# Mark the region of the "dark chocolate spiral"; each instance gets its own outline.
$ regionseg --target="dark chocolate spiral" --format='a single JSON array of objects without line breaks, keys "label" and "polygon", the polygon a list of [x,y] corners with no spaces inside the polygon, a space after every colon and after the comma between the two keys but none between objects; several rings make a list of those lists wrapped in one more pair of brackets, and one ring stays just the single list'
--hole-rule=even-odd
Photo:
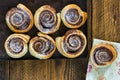
[{"label": "dark chocolate spiral", "polygon": [[50,53],[54,48],[54,44],[48,39],[44,37],[38,37],[38,41],[37,39],[33,44],[33,46],[34,50],[40,54],[46,55]]},{"label": "dark chocolate spiral", "polygon": [[81,23],[82,21],[82,17],[79,13],[77,9],[70,9],[66,12],[65,17],[66,21],[70,24],[75,25],[77,25]]},{"label": "dark chocolate spiral", "polygon": [[26,12],[21,9],[17,8],[13,8],[8,12],[7,17],[9,14],[9,19],[10,23],[14,28],[19,30],[23,30],[27,28],[28,28],[28,27],[30,24],[30,16],[26,13],[28,12]]},{"label": "dark chocolate spiral", "polygon": [[65,36],[63,44],[64,44],[64,48],[67,53],[72,54],[77,54],[83,47],[85,43],[83,38],[81,38],[83,37],[79,35],[74,33],[75,34],[69,34],[66,36]]},{"label": "dark chocolate spiral", "polygon": [[42,31],[48,31],[48,32],[55,28],[57,24],[57,18],[56,14],[48,10],[45,10],[41,12],[39,16],[39,24],[41,25],[40,29],[41,27]]},{"label": "dark chocolate spiral", "polygon": [[113,56],[112,52],[108,49],[105,47],[100,47],[96,49],[95,48],[94,54],[94,58],[95,62],[99,65],[105,65],[106,62],[110,62],[112,60]]},{"label": "dark chocolate spiral", "polygon": [[23,41],[22,39],[18,38],[13,38],[9,40],[8,45],[7,44],[9,51],[10,49],[10,52],[17,54],[21,52],[22,52],[23,48],[24,48]]}]

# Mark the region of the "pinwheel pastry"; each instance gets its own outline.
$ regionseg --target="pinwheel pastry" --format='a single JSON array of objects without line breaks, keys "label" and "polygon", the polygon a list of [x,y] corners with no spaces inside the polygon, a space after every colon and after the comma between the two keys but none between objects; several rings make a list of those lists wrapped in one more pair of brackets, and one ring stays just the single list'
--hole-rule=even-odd
[{"label": "pinwheel pastry", "polygon": [[31,55],[39,59],[47,59],[51,57],[55,51],[56,49],[55,43],[53,39],[51,39],[53,38],[45,34],[39,32],[38,34],[39,35],[35,37],[30,40],[29,47],[29,51]]},{"label": "pinwheel pastry", "polygon": [[8,26],[13,32],[22,33],[28,32],[33,26],[33,16],[31,12],[27,7],[22,4],[18,4],[17,7],[11,9],[7,12],[6,17],[6,22]]},{"label": "pinwheel pastry", "polygon": [[61,21],[60,17],[60,13],[56,13],[56,10],[52,7],[49,5],[45,5],[41,7],[35,12],[34,19],[36,28],[43,33],[47,34],[51,34],[55,32],[59,29]]},{"label": "pinwheel pastry", "polygon": [[80,7],[74,4],[70,4],[66,6],[62,9],[61,14],[61,18],[65,26],[69,28],[79,28],[80,27],[86,22],[87,14],[86,12],[82,11]]},{"label": "pinwheel pastry", "polygon": [[107,67],[108,65],[112,64],[113,60],[114,62],[117,57],[117,53],[115,49],[112,45],[108,44],[100,44],[95,46],[94,46],[91,51],[90,53],[90,57],[91,61],[95,67],[99,67],[99,68],[103,67]]},{"label": "pinwheel pastry", "polygon": [[27,52],[28,51],[28,47],[27,43],[29,42],[30,36],[23,34],[19,34],[13,33],[15,34],[11,34],[7,39],[5,42],[4,46],[7,53],[10,57],[15,58],[20,58],[24,56]]},{"label": "pinwheel pastry", "polygon": [[56,40],[56,45],[59,52],[64,56],[68,58],[74,58],[80,56],[83,52],[86,46],[87,40],[86,42],[86,38],[82,31],[78,30],[70,30],[66,32],[64,36],[60,37],[57,37]]}]

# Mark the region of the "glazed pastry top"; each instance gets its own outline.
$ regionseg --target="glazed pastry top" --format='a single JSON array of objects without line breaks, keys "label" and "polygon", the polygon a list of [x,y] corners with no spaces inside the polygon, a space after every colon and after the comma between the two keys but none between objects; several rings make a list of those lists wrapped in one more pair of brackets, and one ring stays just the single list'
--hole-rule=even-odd
[{"label": "glazed pastry top", "polygon": [[44,12],[43,10],[39,16],[39,25],[43,26],[41,27],[42,31],[50,31],[55,28],[55,27],[57,23],[57,18],[56,13],[54,13],[48,10],[44,10]]},{"label": "glazed pastry top", "polygon": [[11,25],[16,29],[23,30],[27,28],[29,26],[30,22],[30,17],[29,16],[26,12],[21,9],[17,8],[13,8],[8,12],[7,16],[9,16],[10,14],[9,20]]},{"label": "glazed pastry top", "polygon": [[93,53],[94,57],[93,57],[96,64],[101,65],[105,65],[105,62],[110,62],[112,60],[113,56],[112,52],[108,49],[105,47],[98,47],[100,48],[96,48]]},{"label": "glazed pastry top", "polygon": [[7,46],[10,52],[16,54],[20,53],[21,52],[22,52],[24,45],[23,46],[24,41],[20,38],[16,37],[11,39],[7,42]]},{"label": "glazed pastry top", "polygon": [[43,33],[48,34],[54,33],[55,32],[59,29],[61,21],[60,17],[60,13],[56,13],[56,11],[52,6],[48,5],[44,5],[42,6],[38,9],[37,10],[35,13],[34,17],[35,23],[35,27],[36,25],[37,29]]},{"label": "glazed pastry top", "polygon": [[33,46],[34,50],[40,54],[46,55],[50,53],[54,48],[54,44],[48,39],[44,37],[40,36],[41,37],[35,37],[38,38],[33,44]]},{"label": "glazed pastry top", "polygon": [[79,34],[79,32],[78,34],[76,30],[72,30],[68,31],[65,35],[63,42],[64,45],[63,46],[65,51],[70,54],[76,54],[80,52],[85,45],[85,39],[83,38],[84,37]]},{"label": "glazed pastry top", "polygon": [[79,25],[82,21],[82,17],[79,13],[77,9],[72,8],[68,10],[65,15],[65,18],[68,23],[74,25]]}]

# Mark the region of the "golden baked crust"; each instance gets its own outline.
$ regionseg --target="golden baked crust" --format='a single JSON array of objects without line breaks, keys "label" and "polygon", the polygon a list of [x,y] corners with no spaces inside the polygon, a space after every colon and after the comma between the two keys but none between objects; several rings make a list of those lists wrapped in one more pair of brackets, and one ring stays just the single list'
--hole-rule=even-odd
[{"label": "golden baked crust", "polygon": [[[61,18],[65,26],[69,28],[78,28],[81,27],[86,22],[86,19],[87,19],[87,13],[81,10],[81,8],[75,4],[70,4],[66,6],[62,9],[62,11],[61,11]],[[65,16],[66,16],[67,12],[69,12],[69,17],[71,17],[70,19],[71,19],[71,23],[70,23],[67,21]],[[70,10],[73,10],[73,11],[70,11]],[[73,21],[75,19],[75,21]],[[74,11],[75,11],[75,12]],[[78,16],[79,15],[79,16]],[[77,17],[76,16],[77,16]],[[76,18],[75,18],[76,17]],[[81,18],[82,18],[82,19]],[[81,21],[82,20],[82,21]]]},{"label": "golden baked crust", "polygon": [[[60,17],[60,13],[56,13],[56,10],[52,7],[49,5],[45,5],[43,6],[42,6],[38,9],[37,10],[35,13],[34,18],[36,28],[43,33],[47,34],[51,34],[55,32],[59,29],[61,21]],[[47,21],[43,23],[43,20],[45,21]],[[43,19],[42,17],[43,17],[45,18]],[[39,15],[43,15],[41,16]],[[46,16],[48,17],[45,17]],[[44,26],[46,27],[43,27]]]},{"label": "golden baked crust", "polygon": [[[53,38],[47,35],[39,32],[39,31],[38,36],[35,37],[31,39],[29,44],[29,51],[32,56],[36,57],[36,58],[38,58],[38,59],[47,59],[50,58],[54,53],[56,49],[56,46],[55,46],[55,41],[52,39]],[[51,43],[54,46],[50,52],[48,54],[46,54],[47,52],[46,53],[43,52],[43,54],[41,50],[41,53],[40,53],[36,51],[33,46],[34,46],[35,43],[37,40],[41,40],[42,41],[42,39],[40,37],[45,38],[43,39],[44,41],[48,41],[49,40]],[[41,48],[42,48],[43,46],[46,47],[43,49],[44,52],[44,49],[46,49],[48,47],[44,45],[41,44],[38,45],[41,46]],[[48,46],[49,48],[51,48],[50,46]],[[46,42],[46,44],[48,43]],[[42,49],[41,49],[42,50]],[[47,50],[46,51],[47,51]]]},{"label": "golden baked crust", "polygon": [[[4,45],[6,52],[10,57],[15,58],[20,58],[24,56],[27,52],[28,51],[28,47],[27,43],[29,42],[30,36],[23,34],[17,34],[13,33],[15,34],[11,34],[6,40]],[[13,48],[15,47],[19,47],[19,45],[20,43],[16,41],[17,42],[13,43],[12,44],[14,47],[13,47],[8,46],[10,42],[10,40],[13,40],[11,39],[15,40],[15,38],[18,38],[22,40],[23,48],[21,52],[17,53],[13,52],[15,51],[10,51],[10,48],[15,49]],[[16,49],[18,48],[15,48]]]},{"label": "golden baked crust", "polygon": [[[91,50],[90,55],[90,59],[92,63],[95,67],[97,67],[101,68],[106,67],[110,65],[114,62],[117,57],[117,53],[115,49],[112,45],[108,44],[97,44],[99,45],[95,45]],[[111,51],[113,56],[112,58],[113,59],[108,62],[104,62],[103,61],[104,65],[97,64],[95,61],[94,56],[94,51],[99,48],[103,47]]]},{"label": "golden baked crust", "polygon": [[[59,52],[64,56],[68,58],[75,58],[81,55],[83,52],[86,46],[87,42],[86,38],[82,31],[78,30],[70,30],[68,31],[67,31],[65,35],[61,37],[57,37],[55,41],[56,41],[56,46]],[[72,53],[71,53],[68,51],[67,53],[64,46],[65,44],[70,45],[77,46],[79,45],[79,48],[75,50],[77,51]],[[68,41],[68,40],[71,36],[75,36],[73,35],[78,35],[76,36],[77,38],[80,37],[81,39],[82,40],[78,40],[77,39],[74,41],[72,41],[68,43],[65,42]],[[71,47],[71,51],[74,51],[74,47]],[[76,42],[75,45],[73,43],[77,41],[77,45]],[[65,40],[66,38],[66,41]]]},{"label": "golden baked crust", "polygon": [[[27,7],[22,4],[18,4],[17,7],[18,8],[13,8],[7,12],[6,17],[6,22],[8,26],[10,29],[11,30],[14,32],[19,33],[24,33],[29,31],[33,26],[33,17],[32,13]],[[15,14],[13,15],[19,15],[15,13],[18,13],[16,12],[20,10],[22,11],[22,13],[21,11],[22,15],[26,15],[27,13],[28,17],[24,17],[27,18],[29,17],[29,19],[24,19],[26,20],[30,20],[29,23],[29,24],[28,23],[23,20],[19,25],[26,24],[27,24],[29,25],[25,26],[27,25],[24,26],[27,27],[28,28],[26,28],[21,30],[22,29],[16,29],[15,27],[17,26],[18,28],[18,24],[14,23],[15,25],[12,24],[10,19],[12,15]],[[15,10],[17,11],[15,11],[14,12],[14,13],[13,12],[13,10]],[[23,13],[24,12],[26,13]],[[13,20],[13,19],[12,18],[12,20]],[[24,22],[25,22],[26,23],[24,23]]]}]

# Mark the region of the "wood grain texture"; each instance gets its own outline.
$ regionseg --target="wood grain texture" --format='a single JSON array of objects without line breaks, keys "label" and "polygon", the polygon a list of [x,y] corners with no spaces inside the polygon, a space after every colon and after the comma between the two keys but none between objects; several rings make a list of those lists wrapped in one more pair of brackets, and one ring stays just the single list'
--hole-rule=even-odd
[{"label": "wood grain texture", "polygon": [[77,80],[82,79],[80,80],[85,80],[86,64],[85,64],[87,61],[83,59],[75,59],[73,60],[32,60],[16,61],[10,61],[10,80]]},{"label": "wood grain texture", "polygon": [[[87,22],[87,26],[88,30],[87,28],[88,32],[87,30],[88,34],[88,38],[87,36],[88,41],[87,39],[88,44],[87,42],[88,46],[88,53],[89,53],[92,46],[92,0],[87,0],[87,9],[88,17]],[[89,58],[89,55],[88,56]]]},{"label": "wood grain texture", "polygon": [[9,80],[9,61],[0,61],[0,80]]},{"label": "wood grain texture", "polygon": [[103,39],[113,41],[120,42],[120,0],[92,0],[93,7],[92,10],[93,8],[92,19],[92,37],[95,38]]}]

